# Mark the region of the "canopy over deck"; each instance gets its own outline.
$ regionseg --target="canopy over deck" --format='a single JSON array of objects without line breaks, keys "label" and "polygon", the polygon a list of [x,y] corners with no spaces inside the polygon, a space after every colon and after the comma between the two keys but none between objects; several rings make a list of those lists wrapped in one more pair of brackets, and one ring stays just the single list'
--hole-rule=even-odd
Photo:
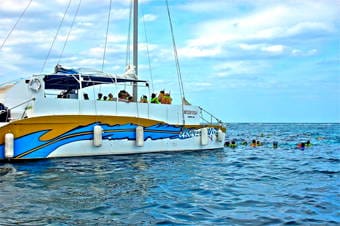
[{"label": "canopy over deck", "polygon": [[59,70],[52,74],[44,75],[45,89],[53,89],[64,90],[85,88],[90,86],[104,84],[120,83],[129,82],[142,82],[146,83],[146,80],[137,80],[133,78],[126,74],[120,75],[114,75],[106,74],[102,72],[98,71],[80,69],[74,70],[76,69],[62,69],[64,70]]}]

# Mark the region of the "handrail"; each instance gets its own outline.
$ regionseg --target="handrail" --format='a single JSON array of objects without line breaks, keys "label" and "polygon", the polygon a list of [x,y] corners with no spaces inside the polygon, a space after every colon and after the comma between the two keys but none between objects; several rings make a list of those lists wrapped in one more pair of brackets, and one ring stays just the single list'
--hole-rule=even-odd
[{"label": "handrail", "polygon": [[11,110],[23,105],[32,101],[35,101],[35,98],[34,97],[21,103],[9,109],[10,110]]},{"label": "handrail", "polygon": [[[12,110],[23,105],[32,101],[35,101],[35,98],[34,97],[21,103],[11,108],[3,110],[0,110],[0,114],[1,114],[8,111]],[[27,109],[25,107],[24,113],[23,111],[23,115],[24,115]],[[21,118],[23,118],[22,116]]]},{"label": "handrail", "polygon": [[213,119],[217,121],[216,122],[222,125],[223,123],[223,121],[214,116],[214,115],[206,110],[199,106],[198,106],[201,112],[200,111],[200,116],[202,120],[203,120],[207,123],[209,123],[209,122],[205,117],[204,119],[203,113],[208,114],[206,115],[210,116],[210,121],[211,125],[213,123]]}]

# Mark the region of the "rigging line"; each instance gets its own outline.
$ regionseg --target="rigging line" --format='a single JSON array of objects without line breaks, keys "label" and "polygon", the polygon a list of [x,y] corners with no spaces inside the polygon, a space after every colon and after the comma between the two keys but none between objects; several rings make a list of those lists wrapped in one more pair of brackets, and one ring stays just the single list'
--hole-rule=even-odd
[{"label": "rigging line", "polygon": [[75,20],[78,14],[82,0],[79,0],[79,2],[74,16],[69,30],[66,38],[61,52],[57,63],[58,65],[60,62],[60,60],[63,55],[66,45],[69,39],[70,34],[72,30],[73,26],[75,22]]},{"label": "rigging line", "polygon": [[109,10],[107,22],[106,36],[105,40],[104,51],[102,65],[102,71],[104,71],[104,66],[105,62],[106,52],[107,44],[108,36],[110,21],[111,14],[112,0],[110,0]]},{"label": "rigging line", "polygon": [[[144,16],[142,18],[144,28],[144,32],[146,44],[146,47],[148,59],[149,69],[151,81],[151,87],[153,93],[154,91],[153,76],[151,64],[150,55],[149,49],[149,45],[148,45],[149,43],[147,35],[146,26]],[[140,10],[144,11],[142,9]],[[142,13],[144,15],[143,11]]]},{"label": "rigging line", "polygon": [[21,14],[16,22],[12,28],[9,32],[6,37],[2,43],[0,47],[0,51],[1,50],[14,30],[15,29],[17,25],[20,21],[28,9],[32,2],[32,0],[30,0],[23,12]]},{"label": "rigging line", "polygon": [[181,97],[182,101],[184,97],[185,100],[184,90],[181,73],[180,68],[177,51],[174,35],[172,23],[169,7],[168,2],[168,0],[165,0],[167,8],[167,10],[170,26],[173,47],[175,60],[177,72],[180,89]]},{"label": "rigging line", "polygon": [[129,20],[128,31],[128,35],[126,47],[126,67],[128,64],[129,66],[131,61],[130,58],[131,58],[130,53],[130,49],[131,33],[131,28],[132,18],[133,0],[131,0],[130,3]]},{"label": "rigging line", "polygon": [[62,25],[64,21],[66,15],[70,7],[72,0],[69,0],[68,4],[66,8],[63,16],[62,19],[59,24],[58,28],[51,45],[49,50],[42,67],[41,70],[42,73],[46,65],[48,59],[50,55],[52,49],[57,38]]},{"label": "rigging line", "polygon": [[96,102],[97,98],[95,90],[95,86],[94,88],[95,85],[92,85],[92,91],[94,100],[93,103],[94,101],[94,106],[95,114],[98,115],[97,104],[97,100]]}]

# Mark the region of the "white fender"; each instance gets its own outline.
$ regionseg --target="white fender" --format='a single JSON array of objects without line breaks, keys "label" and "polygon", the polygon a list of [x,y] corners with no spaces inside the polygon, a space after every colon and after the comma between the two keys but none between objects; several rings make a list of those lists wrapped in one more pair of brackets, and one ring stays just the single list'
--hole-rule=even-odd
[{"label": "white fender", "polygon": [[137,126],[136,131],[136,146],[140,147],[144,146],[144,128],[141,126]]},{"label": "white fender", "polygon": [[225,140],[225,133],[223,132],[219,129],[217,135],[217,139],[220,143],[221,142]]},{"label": "white fender", "polygon": [[103,130],[101,126],[97,125],[95,126],[94,127],[94,132],[93,145],[97,147],[98,147],[102,145],[102,136]]},{"label": "white fender", "polygon": [[208,129],[206,128],[201,128],[201,145],[204,146],[208,144]]},{"label": "white fender", "polygon": [[14,157],[14,135],[11,133],[6,133],[5,136],[5,157],[6,159],[10,159]]}]

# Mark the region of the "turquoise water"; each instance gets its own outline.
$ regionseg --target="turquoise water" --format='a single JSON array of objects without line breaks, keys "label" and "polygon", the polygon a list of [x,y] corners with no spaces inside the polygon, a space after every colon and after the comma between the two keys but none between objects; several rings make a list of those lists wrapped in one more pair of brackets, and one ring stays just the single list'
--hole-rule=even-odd
[{"label": "turquoise water", "polygon": [[[239,145],[236,149],[226,148],[216,151],[182,152],[171,154],[162,153],[154,154],[58,159],[19,163],[0,163],[0,225],[127,225],[152,225],[156,224],[205,225],[340,225],[340,167],[340,124],[230,124],[227,140],[236,139],[236,141],[257,139],[262,141],[263,146],[254,148]],[[313,146],[303,151],[295,148],[297,143],[311,139]],[[271,145],[273,141],[278,141],[280,147],[273,149]]]}]

